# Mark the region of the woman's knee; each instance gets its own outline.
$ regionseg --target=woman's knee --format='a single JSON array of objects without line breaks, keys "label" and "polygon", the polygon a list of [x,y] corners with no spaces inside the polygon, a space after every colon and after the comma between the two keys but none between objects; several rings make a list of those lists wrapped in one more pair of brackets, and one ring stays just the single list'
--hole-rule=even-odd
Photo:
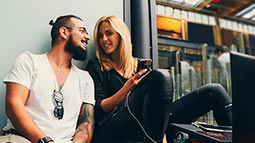
[{"label": "woman's knee", "polygon": [[217,83],[209,83],[211,84],[207,84],[199,88],[200,92],[205,92],[214,94],[218,95],[219,94],[225,94],[223,95],[228,94],[225,89],[221,84]]},{"label": "woman's knee", "polygon": [[224,90],[224,88],[221,84],[217,83],[208,83],[210,84],[206,84],[203,86],[201,87],[207,89],[211,91],[222,90]]},{"label": "woman's knee", "polygon": [[173,96],[173,83],[171,75],[168,70],[153,70],[152,72],[151,70],[150,81],[149,79],[151,86],[149,87],[153,88],[157,88],[161,90],[164,94],[168,94],[169,96]]},{"label": "woman's knee", "polygon": [[211,84],[207,84],[200,88],[200,93],[205,93],[205,94],[217,99],[217,100],[221,100],[221,101],[229,103],[230,101],[231,103],[231,98],[225,89],[221,84],[217,83],[209,83]]},{"label": "woman's knee", "polygon": [[158,85],[167,84],[168,86],[172,86],[172,79],[171,75],[168,70],[152,70],[150,73],[150,77],[149,77],[152,82],[153,83]]}]

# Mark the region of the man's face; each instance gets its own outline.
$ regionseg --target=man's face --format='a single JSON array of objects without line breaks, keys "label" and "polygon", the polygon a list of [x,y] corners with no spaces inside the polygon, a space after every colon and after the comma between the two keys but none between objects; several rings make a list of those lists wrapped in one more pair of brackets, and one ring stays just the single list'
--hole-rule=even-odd
[{"label": "man's face", "polygon": [[71,36],[70,36],[65,48],[65,50],[71,53],[72,55],[73,53],[73,59],[78,60],[85,60],[87,56],[87,51],[86,47],[85,49],[78,45],[74,43],[73,37]]},{"label": "man's face", "polygon": [[216,53],[216,56],[219,57],[222,55],[222,51],[221,53],[220,51]]},{"label": "man's face", "polygon": [[81,20],[77,19],[72,19],[73,22],[75,26],[72,27],[68,27],[68,28],[70,31],[70,35],[66,45],[65,50],[73,54],[73,59],[78,60],[85,60],[87,56],[87,45],[90,38],[85,27],[83,22]]}]

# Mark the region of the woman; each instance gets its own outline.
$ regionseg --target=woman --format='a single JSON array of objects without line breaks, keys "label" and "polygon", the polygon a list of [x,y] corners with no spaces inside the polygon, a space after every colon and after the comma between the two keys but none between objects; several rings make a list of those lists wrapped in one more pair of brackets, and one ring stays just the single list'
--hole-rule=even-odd
[{"label": "woman", "polygon": [[[130,34],[126,25],[122,20],[115,16],[106,16],[99,19],[95,26],[94,33],[94,42],[96,53],[96,59],[89,61],[87,68],[95,83],[96,100],[95,111],[95,130],[93,139],[95,143],[99,143],[114,140],[119,143],[123,140],[141,140],[144,136],[147,142],[161,142],[166,129],[168,143],[171,143],[174,131],[169,123],[167,127],[167,122],[184,123],[190,123],[209,111],[213,110],[216,121],[220,125],[231,125],[232,121],[231,116],[232,110],[228,108],[232,102],[230,97],[221,85],[217,84],[211,84],[205,85],[193,91],[189,94],[171,104],[172,100],[173,88],[172,81],[169,73],[155,70],[147,73],[146,69],[136,73],[138,60],[132,56],[132,48]],[[168,115],[171,115],[170,120]]]},{"label": "woman", "polygon": [[100,18],[96,24],[94,31],[94,43],[97,58],[88,62],[87,69],[91,75],[94,81],[96,94],[95,117],[96,122],[93,142],[98,143],[114,142],[119,143],[126,140],[137,141],[143,141],[145,136],[146,142],[161,142],[167,126],[169,118],[169,110],[173,98],[172,81],[169,72],[156,70],[150,71],[146,69],[137,72],[138,59],[132,56],[132,48],[129,30],[122,20],[114,16]]}]

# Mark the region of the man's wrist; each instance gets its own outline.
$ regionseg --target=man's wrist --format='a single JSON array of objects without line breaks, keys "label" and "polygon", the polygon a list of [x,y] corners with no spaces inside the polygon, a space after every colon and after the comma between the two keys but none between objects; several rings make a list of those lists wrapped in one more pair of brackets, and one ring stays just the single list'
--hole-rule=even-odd
[{"label": "man's wrist", "polygon": [[39,139],[37,143],[45,143],[54,142],[53,139],[48,136],[44,137],[40,139]]}]

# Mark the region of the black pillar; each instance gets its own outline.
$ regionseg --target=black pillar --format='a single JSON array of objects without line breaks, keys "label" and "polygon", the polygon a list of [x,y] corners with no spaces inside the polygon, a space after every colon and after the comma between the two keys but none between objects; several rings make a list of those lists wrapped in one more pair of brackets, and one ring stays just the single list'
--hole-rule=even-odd
[{"label": "black pillar", "polygon": [[151,58],[153,61],[153,69],[158,68],[158,47],[157,38],[156,17],[156,4],[155,0],[131,0],[131,36],[133,47],[133,54],[135,57],[144,58]]}]

